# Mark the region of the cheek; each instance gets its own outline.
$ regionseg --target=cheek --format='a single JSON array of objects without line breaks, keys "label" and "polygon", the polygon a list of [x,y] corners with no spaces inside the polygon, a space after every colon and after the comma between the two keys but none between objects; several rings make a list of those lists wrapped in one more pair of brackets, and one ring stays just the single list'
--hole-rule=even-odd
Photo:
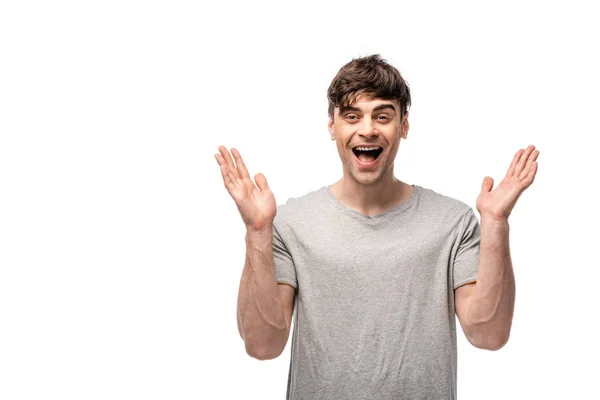
[{"label": "cheek", "polygon": [[397,153],[399,148],[399,144],[400,140],[399,139],[395,139],[395,141],[391,143],[391,147],[389,149],[388,157],[393,159],[396,155]]},{"label": "cheek", "polygon": [[336,145],[339,156],[343,163],[351,163],[351,158],[353,155],[348,153],[347,148],[343,142],[339,140],[336,140]]},{"label": "cheek", "polygon": [[345,147],[341,141],[337,140],[336,142],[336,146],[339,153],[342,157],[346,157],[346,151]]}]

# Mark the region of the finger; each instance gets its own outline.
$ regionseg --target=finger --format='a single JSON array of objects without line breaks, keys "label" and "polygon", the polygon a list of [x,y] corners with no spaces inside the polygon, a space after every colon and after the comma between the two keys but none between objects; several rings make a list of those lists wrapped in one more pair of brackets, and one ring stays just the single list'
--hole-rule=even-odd
[{"label": "finger", "polygon": [[230,169],[232,168],[227,167],[227,171],[229,178],[235,188],[239,186],[241,182],[239,178],[235,172],[235,169]]},{"label": "finger", "polygon": [[265,176],[261,173],[257,173],[254,178],[257,185],[261,192],[267,191],[270,190]]},{"label": "finger", "polygon": [[493,187],[494,183],[494,181],[492,177],[486,176],[483,181],[481,191],[485,193],[487,193],[491,191]]},{"label": "finger", "polygon": [[507,171],[506,177],[507,176],[511,177],[514,173],[515,168],[524,150],[522,149],[520,149],[515,155],[509,168]]},{"label": "finger", "polygon": [[519,178],[524,179],[529,173],[532,164],[537,158],[539,154],[539,150],[534,150],[530,155],[524,168],[524,169],[519,176]]},{"label": "finger", "polygon": [[214,154],[215,158],[220,166],[226,166],[226,164],[225,160],[221,154]]},{"label": "finger", "polygon": [[538,163],[534,161],[531,166],[528,173],[525,178],[523,182],[524,182],[526,188],[530,186],[533,182],[537,173]]},{"label": "finger", "polygon": [[231,179],[228,169],[226,164],[222,164],[221,166],[220,164],[220,169],[225,187],[230,192],[235,186]]},{"label": "finger", "polygon": [[238,175],[238,174],[234,164],[234,162],[231,155],[227,149],[223,146],[219,146],[219,148],[218,148],[228,167],[237,179]]},{"label": "finger", "polygon": [[233,155],[239,174],[242,179],[248,178],[249,179],[250,177],[244,162],[241,156],[237,150],[238,149],[232,148],[231,147],[231,151]]},{"label": "finger", "polygon": [[536,146],[530,145],[525,150],[521,156],[519,161],[515,167],[514,174],[515,175],[520,176],[532,151],[536,148],[534,147]]},{"label": "finger", "polygon": [[229,167],[226,162],[224,158],[221,154],[215,154],[215,157],[220,166],[225,185],[227,186],[229,184],[233,186],[231,187],[236,187],[237,180],[236,176],[232,174]]}]

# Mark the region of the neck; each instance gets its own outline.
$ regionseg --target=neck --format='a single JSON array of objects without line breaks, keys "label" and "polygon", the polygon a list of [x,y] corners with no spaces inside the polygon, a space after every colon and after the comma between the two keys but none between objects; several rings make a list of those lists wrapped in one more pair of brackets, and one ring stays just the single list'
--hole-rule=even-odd
[{"label": "neck", "polygon": [[336,198],[344,205],[365,215],[376,215],[398,205],[408,198],[412,192],[413,187],[395,178],[391,169],[382,179],[375,183],[368,185],[361,184],[344,173],[344,177],[329,187]]}]

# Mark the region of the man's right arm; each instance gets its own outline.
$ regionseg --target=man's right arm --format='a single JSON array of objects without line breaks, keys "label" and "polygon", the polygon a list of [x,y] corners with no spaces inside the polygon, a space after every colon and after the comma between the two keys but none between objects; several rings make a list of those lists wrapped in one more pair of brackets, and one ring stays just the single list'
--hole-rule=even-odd
[{"label": "man's right arm", "polygon": [[267,225],[262,230],[247,230],[246,239],[246,260],[241,279],[238,297],[237,312],[238,328],[245,343],[246,351],[250,356],[260,360],[266,360],[278,357],[283,351],[289,337],[292,316],[294,305],[295,289],[287,285],[280,285],[276,282],[273,252],[273,225]]},{"label": "man's right arm", "polygon": [[286,285],[278,285],[276,281],[273,250],[273,224],[277,211],[275,198],[263,174],[256,174],[253,182],[242,158],[238,151],[232,147],[231,153],[223,146],[219,146],[219,153],[214,156],[219,164],[225,187],[234,200],[246,227],[246,258],[239,289],[237,309],[238,329],[245,343],[246,351],[252,357],[263,360],[274,358],[281,354],[288,340],[294,301],[295,289]]}]

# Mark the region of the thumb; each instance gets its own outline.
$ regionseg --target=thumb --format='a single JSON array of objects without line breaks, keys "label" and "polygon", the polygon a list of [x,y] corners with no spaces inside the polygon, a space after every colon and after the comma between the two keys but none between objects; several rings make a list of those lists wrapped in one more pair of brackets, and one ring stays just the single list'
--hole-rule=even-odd
[{"label": "thumb", "polygon": [[267,191],[270,190],[265,176],[261,173],[257,173],[254,178],[257,185],[261,192]]},{"label": "thumb", "polygon": [[489,192],[492,190],[494,182],[493,178],[486,176],[483,181],[482,186],[482,192],[488,193]]}]

